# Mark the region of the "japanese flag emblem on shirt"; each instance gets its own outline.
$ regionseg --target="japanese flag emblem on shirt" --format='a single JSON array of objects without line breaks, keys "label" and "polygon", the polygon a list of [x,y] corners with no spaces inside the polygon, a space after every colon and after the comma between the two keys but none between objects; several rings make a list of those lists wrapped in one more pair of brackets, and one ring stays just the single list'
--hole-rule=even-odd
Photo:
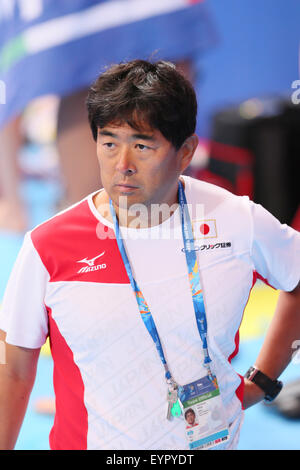
[{"label": "japanese flag emblem on shirt", "polygon": [[200,239],[213,238],[217,238],[217,233],[216,220],[214,219],[209,219],[207,220],[194,220],[193,223],[193,229],[195,240]]}]

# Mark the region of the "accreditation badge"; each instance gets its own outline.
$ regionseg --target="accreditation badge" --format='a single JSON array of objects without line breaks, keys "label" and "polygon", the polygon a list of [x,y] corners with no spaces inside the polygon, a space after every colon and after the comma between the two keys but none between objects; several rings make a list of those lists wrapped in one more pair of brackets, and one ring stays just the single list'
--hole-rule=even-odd
[{"label": "accreditation badge", "polygon": [[197,450],[198,449],[208,449],[223,443],[230,438],[227,423],[225,410],[223,405],[216,377],[207,375],[198,380],[186,385],[182,386],[178,392],[180,402],[184,419],[185,429],[187,438],[189,445],[189,449]]}]

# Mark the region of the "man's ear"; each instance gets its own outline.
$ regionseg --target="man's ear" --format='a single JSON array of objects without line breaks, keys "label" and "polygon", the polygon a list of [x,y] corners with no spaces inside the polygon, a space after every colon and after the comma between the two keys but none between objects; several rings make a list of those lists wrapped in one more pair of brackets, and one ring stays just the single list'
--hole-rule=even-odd
[{"label": "man's ear", "polygon": [[198,137],[195,133],[193,135],[187,138],[182,145],[179,150],[181,159],[180,158],[181,168],[181,173],[183,173],[190,163],[192,159],[198,145]]}]

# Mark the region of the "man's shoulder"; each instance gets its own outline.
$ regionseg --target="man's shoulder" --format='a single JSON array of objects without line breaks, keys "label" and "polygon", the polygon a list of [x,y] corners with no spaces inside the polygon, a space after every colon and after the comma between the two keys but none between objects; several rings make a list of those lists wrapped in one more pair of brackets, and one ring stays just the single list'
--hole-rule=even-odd
[{"label": "man's shoulder", "polygon": [[75,237],[80,235],[82,228],[97,224],[97,221],[89,209],[89,205],[88,198],[86,198],[56,214],[31,230],[30,235],[33,243],[38,251],[44,247],[52,246],[55,241],[62,240],[71,244]]},{"label": "man's shoulder", "polygon": [[194,201],[201,202],[209,205],[213,205],[222,203],[226,203],[230,205],[244,205],[245,203],[249,203],[249,196],[240,196],[233,193],[224,188],[208,182],[190,177],[185,177],[186,187],[190,195],[191,200],[192,204]]},{"label": "man's shoulder", "polygon": [[[77,280],[79,273],[78,262],[91,259],[103,252],[103,242],[99,238],[98,226],[99,222],[91,210],[91,195],[76,204],[57,214],[36,227],[29,233],[33,247],[48,272],[51,281],[56,281]],[[79,280],[84,279],[81,275]]]}]

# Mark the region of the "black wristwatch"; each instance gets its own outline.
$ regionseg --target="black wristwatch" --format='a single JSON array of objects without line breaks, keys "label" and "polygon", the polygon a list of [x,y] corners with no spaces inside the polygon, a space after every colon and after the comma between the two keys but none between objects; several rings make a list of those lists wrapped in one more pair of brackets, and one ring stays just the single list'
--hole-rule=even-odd
[{"label": "black wristwatch", "polygon": [[264,399],[269,402],[273,401],[277,397],[281,390],[283,386],[282,382],[277,380],[273,380],[259,370],[255,366],[251,366],[246,373],[244,377],[251,381],[261,388],[265,393]]}]

